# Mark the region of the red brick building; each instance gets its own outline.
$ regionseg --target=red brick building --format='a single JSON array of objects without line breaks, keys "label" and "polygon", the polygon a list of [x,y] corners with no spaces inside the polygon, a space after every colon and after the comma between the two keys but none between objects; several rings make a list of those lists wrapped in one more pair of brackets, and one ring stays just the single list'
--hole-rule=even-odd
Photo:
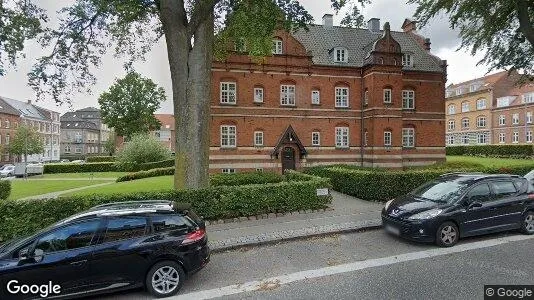
[{"label": "red brick building", "polygon": [[445,159],[444,96],[446,77],[446,62],[430,54],[430,41],[415,33],[415,23],[407,19],[403,25],[404,32],[391,31],[388,22],[381,31],[379,19],[370,19],[367,29],[337,27],[332,25],[332,15],[324,15],[322,25],[311,25],[308,31],[300,30],[293,34],[278,32],[273,39],[273,55],[260,64],[256,63],[243,52],[236,51],[223,62],[214,62],[212,77],[210,172],[234,172],[239,171],[297,169],[308,166],[332,164],[347,164],[393,168],[431,164]]},{"label": "red brick building", "polygon": [[175,131],[175,122],[174,115],[170,114],[155,114],[154,117],[158,119],[161,124],[160,128],[151,132],[152,135],[163,145],[167,148],[173,153],[175,152],[175,142],[176,138]]},{"label": "red brick building", "polygon": [[0,165],[11,164],[17,162],[19,157],[15,155],[10,155],[8,150],[10,142],[14,137],[17,129],[20,122],[20,117],[21,113],[12,107],[1,98],[0,99]]}]

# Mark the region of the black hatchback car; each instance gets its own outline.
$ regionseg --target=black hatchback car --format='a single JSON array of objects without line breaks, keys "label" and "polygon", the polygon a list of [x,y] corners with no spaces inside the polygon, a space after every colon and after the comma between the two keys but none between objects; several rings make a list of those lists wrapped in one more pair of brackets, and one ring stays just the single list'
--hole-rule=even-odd
[{"label": "black hatchback car", "polygon": [[15,299],[61,297],[71,298],[138,287],[144,287],[156,297],[164,297],[176,294],[187,276],[199,270],[209,262],[210,256],[204,222],[185,206],[169,201],[138,201],[132,202],[111,203],[99,206],[61,221],[48,228],[28,237],[8,242],[0,247],[0,282],[2,287],[0,299]]},{"label": "black hatchback car", "polygon": [[456,244],[459,238],[501,231],[519,229],[527,234],[534,234],[534,189],[531,183],[525,178],[513,175],[493,175],[474,173],[449,173],[419,187],[410,193],[387,202],[382,212],[382,219],[384,228],[388,233],[415,241],[428,242],[434,242],[440,246],[448,247]]}]

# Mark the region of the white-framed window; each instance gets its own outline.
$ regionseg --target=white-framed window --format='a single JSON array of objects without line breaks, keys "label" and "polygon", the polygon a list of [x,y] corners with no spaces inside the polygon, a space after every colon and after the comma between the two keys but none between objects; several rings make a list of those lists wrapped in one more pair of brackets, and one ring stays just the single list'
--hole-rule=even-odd
[{"label": "white-framed window", "polygon": [[469,92],[475,92],[479,87],[479,85],[477,84],[471,84],[469,87]]},{"label": "white-framed window", "polygon": [[462,136],[462,144],[469,144],[470,140],[469,135],[465,134],[463,135]]},{"label": "white-framed window", "polygon": [[487,144],[488,142],[488,135],[485,133],[478,133],[477,136],[477,140],[478,144]]},{"label": "white-framed window", "polygon": [[532,136],[532,131],[527,131],[526,134],[526,142],[528,143],[532,143],[532,142],[533,138],[532,140],[533,134]]},{"label": "white-framed window", "polygon": [[499,135],[499,143],[505,143],[506,136],[504,132],[500,132]]},{"label": "white-framed window", "polygon": [[5,137],[5,144],[8,145],[10,144],[10,135],[8,132]]},{"label": "white-framed window", "polygon": [[415,132],[414,128],[403,128],[402,131],[402,139],[403,147],[410,148],[415,146]]},{"label": "white-framed window", "polygon": [[320,146],[320,132],[312,132],[312,146]]},{"label": "white-framed window", "polygon": [[455,112],[456,110],[456,106],[453,104],[452,104],[448,106],[448,113],[449,115],[453,115],[457,112]]},{"label": "white-framed window", "polygon": [[413,58],[411,54],[403,54],[402,59],[402,65],[405,66],[413,66]]},{"label": "white-framed window", "polygon": [[461,107],[461,112],[468,112],[470,111],[469,102],[465,101],[466,102],[462,102]]},{"label": "white-framed window", "polygon": [[80,154],[78,153],[82,153],[82,147],[80,146],[76,146],[75,149],[75,153]]},{"label": "white-framed window", "polygon": [[221,82],[220,85],[220,103],[229,104],[235,104],[236,102],[236,83],[234,82]]},{"label": "white-framed window", "polygon": [[369,101],[369,92],[367,89],[364,93],[364,105],[368,105]]},{"label": "white-framed window", "polygon": [[476,103],[477,105],[477,110],[487,109],[486,108],[486,99],[478,99]]},{"label": "white-framed window", "polygon": [[484,116],[481,116],[477,117],[477,127],[480,128],[485,128],[486,126],[486,117]]},{"label": "white-framed window", "polygon": [[6,119],[5,122],[5,128],[10,128],[10,121]]},{"label": "white-framed window", "polygon": [[221,147],[226,148],[236,147],[236,126],[234,125],[221,125],[220,129],[221,137],[220,136],[221,142]]},{"label": "white-framed window", "polygon": [[516,113],[512,115],[512,124],[516,125],[519,124],[519,113]]},{"label": "white-framed window", "polygon": [[71,146],[70,145],[66,145],[64,148],[64,152],[66,153],[70,153],[71,151]]},{"label": "white-framed window", "polygon": [[463,118],[462,121],[462,129],[469,129],[470,125],[469,123],[470,123],[468,118]]},{"label": "white-framed window", "polygon": [[254,102],[257,103],[263,103],[264,101],[264,90],[265,89],[257,87],[259,88],[254,88]]},{"label": "white-framed window", "polygon": [[404,90],[402,91],[403,109],[414,109],[415,107],[415,92],[412,90]]},{"label": "white-framed window", "polygon": [[391,146],[392,144],[392,135],[391,131],[384,131],[384,146]]},{"label": "white-framed window", "polygon": [[346,87],[336,87],[335,90],[335,107],[348,107],[349,105],[349,89]]},{"label": "white-framed window", "polygon": [[513,132],[512,139],[512,143],[518,143],[519,141],[519,132]]},{"label": "white-framed window", "polygon": [[533,122],[532,112],[528,111],[530,112],[526,112],[526,123],[528,124],[532,124]]},{"label": "white-framed window", "polygon": [[447,135],[447,144],[449,145],[453,145],[454,143],[454,137],[453,135],[449,135],[448,137]]},{"label": "white-framed window", "polygon": [[312,90],[311,97],[311,103],[316,105],[320,104],[320,91],[318,90]]},{"label": "white-framed window", "polygon": [[506,125],[506,119],[505,115],[499,115],[499,125],[502,126]]},{"label": "white-framed window", "polygon": [[346,49],[342,48],[334,48],[334,61],[337,62],[347,62],[348,60],[348,54]]},{"label": "white-framed window", "polygon": [[295,101],[295,85],[281,85],[280,92],[280,101],[281,105],[292,106],[294,106],[296,102]]},{"label": "white-framed window", "polygon": [[448,130],[451,131],[455,129],[455,120],[449,120],[448,123]]},{"label": "white-framed window", "polygon": [[223,168],[222,171],[223,174],[231,174],[236,173],[236,170],[233,168]]},{"label": "white-framed window", "polygon": [[280,39],[275,39],[273,40],[273,44],[272,53],[275,54],[282,54],[283,52],[283,41]]},{"label": "white-framed window", "polygon": [[527,93],[523,94],[523,103],[530,103],[534,102],[534,92],[530,92],[532,93]]},{"label": "white-framed window", "polygon": [[264,135],[263,131],[255,131],[254,134],[254,145],[257,146],[263,146],[264,144]]},{"label": "white-framed window", "polygon": [[386,103],[392,103],[392,90],[390,89],[383,89],[383,102]]},{"label": "white-framed window", "polygon": [[336,127],[335,130],[336,143],[336,147],[341,148],[348,148],[349,146],[349,128],[347,127]]}]

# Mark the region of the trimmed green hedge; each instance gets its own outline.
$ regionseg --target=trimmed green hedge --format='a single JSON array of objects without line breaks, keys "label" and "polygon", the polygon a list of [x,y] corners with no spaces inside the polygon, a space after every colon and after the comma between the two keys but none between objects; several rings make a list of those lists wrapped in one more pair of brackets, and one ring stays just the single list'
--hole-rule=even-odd
[{"label": "trimmed green hedge", "polygon": [[0,200],[4,200],[8,198],[11,192],[11,181],[7,180],[0,180]]},{"label": "trimmed green hedge", "polygon": [[207,220],[232,218],[272,213],[325,208],[331,201],[331,196],[316,196],[316,189],[330,187],[329,179],[312,177],[306,181],[287,181],[269,184],[257,184],[242,186],[218,186],[195,190],[184,190],[140,193],[121,195],[62,197],[54,199],[26,200],[8,200],[0,202],[0,238],[4,240],[32,233],[62,219],[100,204],[112,202],[157,199],[163,199],[189,203],[197,213]]},{"label": "trimmed green hedge", "polygon": [[126,174],[117,178],[116,182],[121,182],[134,180],[152,177],[162,176],[173,175],[175,171],[175,167],[170,167],[168,168],[161,168],[153,169],[145,171],[140,171]]},{"label": "trimmed green hedge", "polygon": [[284,181],[284,176],[273,172],[248,172],[244,173],[222,174],[210,174],[210,184],[213,186],[235,186],[242,185],[257,184],[278,183]]},{"label": "trimmed green hedge", "polygon": [[513,158],[519,158],[532,157],[534,154],[533,145],[472,145],[470,146],[446,146],[446,155],[463,156],[461,155],[472,156],[485,156],[490,157]]},{"label": "trimmed green hedge", "polygon": [[335,166],[307,169],[306,173],[330,179],[334,190],[366,200],[373,201],[385,201],[406,194],[422,184],[426,182],[438,178],[441,174],[459,171],[488,173],[493,174],[506,173],[520,175],[524,175],[534,168],[534,163],[504,168],[489,168],[487,167],[477,168],[446,169],[440,168],[415,170],[378,172],[371,170],[367,170],[347,169],[342,167]]},{"label": "trimmed green hedge", "polygon": [[115,161],[115,157],[113,156],[88,156],[86,159],[87,162],[113,162]]},{"label": "trimmed green hedge", "polygon": [[149,170],[158,168],[162,168],[175,167],[175,160],[173,159],[168,159],[168,160],[146,163],[136,165],[134,168],[137,171]]},{"label": "trimmed green hedge", "polygon": [[44,165],[44,174],[57,173],[72,173],[95,172],[112,172],[119,171],[113,162],[102,162],[98,163],[80,163],[82,164],[74,163],[47,164]]}]

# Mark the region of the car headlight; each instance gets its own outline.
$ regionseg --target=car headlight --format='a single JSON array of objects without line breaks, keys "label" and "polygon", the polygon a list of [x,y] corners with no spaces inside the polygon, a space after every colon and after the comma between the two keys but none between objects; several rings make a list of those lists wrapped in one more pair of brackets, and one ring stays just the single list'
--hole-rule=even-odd
[{"label": "car headlight", "polygon": [[394,199],[387,201],[385,205],[385,210],[387,210],[392,202],[393,202]]},{"label": "car headlight", "polygon": [[437,216],[444,210],[440,209],[433,209],[426,211],[413,215],[408,218],[410,220],[424,220],[432,218]]}]

